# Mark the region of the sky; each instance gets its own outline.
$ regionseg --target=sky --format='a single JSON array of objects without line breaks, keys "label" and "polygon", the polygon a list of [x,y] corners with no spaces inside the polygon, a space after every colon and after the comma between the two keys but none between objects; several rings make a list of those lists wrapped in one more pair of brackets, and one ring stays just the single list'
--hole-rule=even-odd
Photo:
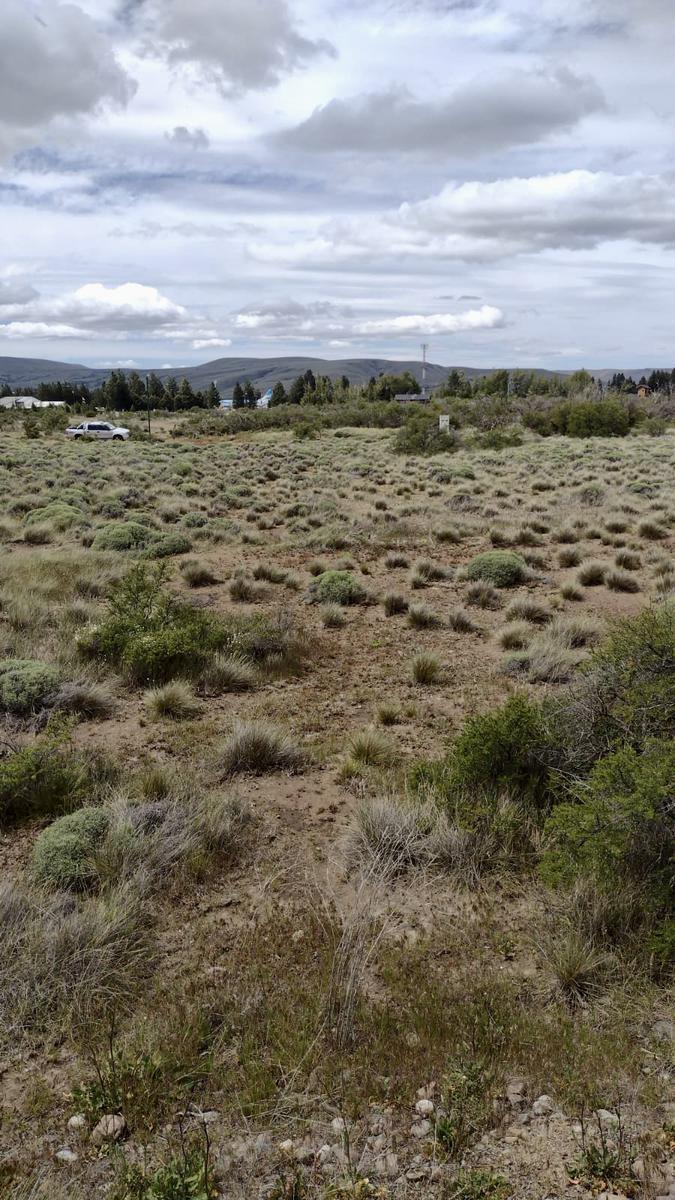
[{"label": "sky", "polygon": [[448,365],[577,368],[672,366],[675,359],[675,0],[369,0],[2,0],[0,7],[0,355],[49,358],[103,366],[180,366],[232,355],[419,358],[425,341],[430,360]]}]

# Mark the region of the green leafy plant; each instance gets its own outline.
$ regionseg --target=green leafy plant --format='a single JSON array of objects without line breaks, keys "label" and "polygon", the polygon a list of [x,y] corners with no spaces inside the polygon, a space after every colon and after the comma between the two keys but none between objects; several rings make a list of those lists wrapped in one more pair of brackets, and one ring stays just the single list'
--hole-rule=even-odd
[{"label": "green leafy plant", "polygon": [[497,588],[513,587],[527,579],[528,575],[528,568],[523,558],[513,552],[501,550],[485,551],[471,560],[466,569],[466,577],[472,581],[483,581]]},{"label": "green leafy plant", "polygon": [[51,890],[85,891],[94,886],[97,877],[94,862],[95,851],[105,837],[110,821],[110,814],[106,809],[99,807],[83,807],[75,812],[61,817],[41,833],[35,844],[32,857],[32,870],[34,877],[39,884]]}]

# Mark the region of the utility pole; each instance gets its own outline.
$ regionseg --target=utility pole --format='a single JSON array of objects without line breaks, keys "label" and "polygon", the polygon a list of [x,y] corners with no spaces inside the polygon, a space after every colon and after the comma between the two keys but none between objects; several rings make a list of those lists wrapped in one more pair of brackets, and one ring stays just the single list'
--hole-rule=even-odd
[{"label": "utility pole", "polygon": [[427,343],[422,343],[421,347],[422,351],[422,395],[425,400],[427,397],[426,375],[427,359],[427,352],[429,347]]}]

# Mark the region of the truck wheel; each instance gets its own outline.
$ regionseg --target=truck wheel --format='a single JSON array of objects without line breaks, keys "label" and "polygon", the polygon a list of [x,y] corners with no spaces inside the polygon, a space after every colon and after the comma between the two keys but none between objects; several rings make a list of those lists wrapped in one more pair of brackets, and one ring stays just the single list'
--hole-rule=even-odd
[{"label": "truck wheel", "polygon": [[124,440],[123,436],[118,434],[119,435],[113,435],[113,436],[112,440]]}]

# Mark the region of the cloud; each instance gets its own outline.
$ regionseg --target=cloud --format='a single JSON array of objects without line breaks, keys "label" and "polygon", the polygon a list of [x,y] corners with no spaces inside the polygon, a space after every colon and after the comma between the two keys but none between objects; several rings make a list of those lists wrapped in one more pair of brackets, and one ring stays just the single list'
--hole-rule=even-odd
[{"label": "cloud", "polygon": [[225,94],[232,95],[251,89],[266,89],[275,86],[283,76],[305,65],[319,55],[335,53],[330,44],[322,40],[314,41],[302,36],[293,20],[286,0],[149,0],[140,13],[147,32],[147,48],[150,53],[162,53],[172,65],[186,65],[196,68],[200,75],[215,85]]},{"label": "cloud", "polygon": [[35,288],[19,279],[10,278],[0,278],[0,307],[18,305],[23,305],[36,298],[39,295]]},{"label": "cloud", "polygon": [[203,129],[198,127],[191,129],[183,125],[173,127],[172,131],[165,134],[166,140],[176,146],[195,150],[208,148],[210,142],[208,137]]},{"label": "cloud", "polygon": [[504,315],[500,309],[492,306],[484,305],[480,309],[458,314],[411,315],[356,323],[355,332],[365,336],[395,335],[400,334],[409,335],[416,334],[433,336],[482,329],[492,329],[504,325]]},{"label": "cloud", "polygon": [[522,254],[558,250],[591,250],[613,241],[629,241],[666,247],[675,246],[675,190],[670,179],[653,175],[620,176],[608,172],[572,171],[547,175],[447,184],[437,195],[378,214],[329,222],[314,229],[304,241],[253,241],[249,249],[253,257],[265,262],[328,270],[362,269],[365,262],[373,269],[398,271],[406,260],[440,262],[444,261],[491,262]]},{"label": "cloud", "polygon": [[0,323],[0,339],[5,338],[10,340],[39,339],[69,339],[92,338],[95,334],[90,330],[82,330],[66,324],[52,322],[12,321],[5,324]]},{"label": "cloud", "polygon": [[469,82],[445,98],[429,101],[417,100],[404,85],[346,100],[336,99],[319,108],[302,124],[275,136],[280,145],[313,153],[344,152],[388,154],[394,152],[418,154],[442,152],[469,157],[511,146],[531,143],[553,133],[572,128],[584,117],[606,107],[602,93],[594,81],[577,75],[565,67],[552,71],[523,71],[496,78]]},{"label": "cloud", "polygon": [[446,335],[475,330],[497,328],[503,324],[504,316],[500,309],[486,305],[479,309],[457,314],[445,313],[426,315],[385,316],[375,319],[360,320],[349,308],[340,308],[328,302],[316,302],[305,304],[290,300],[283,301],[258,307],[250,306],[234,315],[234,326],[238,331],[253,332],[260,338],[271,341],[311,338],[319,340],[329,339],[329,344],[335,347],[347,345],[355,338],[377,338],[383,336]]},{"label": "cloud", "polygon": [[97,282],[84,285],[72,292],[52,297],[41,297],[32,289],[35,297],[5,305],[0,312],[0,337],[13,339],[32,338],[82,339],[97,336],[114,340],[143,337],[165,341],[188,342],[196,349],[217,345],[222,346],[231,344],[202,317],[191,315],[185,307],[175,303],[154,287],[129,282],[111,288]]},{"label": "cloud", "polygon": [[2,0],[0,31],[2,54],[0,73],[0,157],[12,153],[23,145],[35,144],[55,118],[71,118],[93,113],[106,104],[125,105],[134,93],[135,85],[120,65],[109,43],[88,15],[75,4],[63,4],[48,0],[34,7],[21,0]]},{"label": "cloud", "polygon": [[197,338],[192,341],[192,348],[198,350],[217,347],[220,348],[228,347],[232,344],[231,339],[227,338],[211,337],[205,338]]}]

